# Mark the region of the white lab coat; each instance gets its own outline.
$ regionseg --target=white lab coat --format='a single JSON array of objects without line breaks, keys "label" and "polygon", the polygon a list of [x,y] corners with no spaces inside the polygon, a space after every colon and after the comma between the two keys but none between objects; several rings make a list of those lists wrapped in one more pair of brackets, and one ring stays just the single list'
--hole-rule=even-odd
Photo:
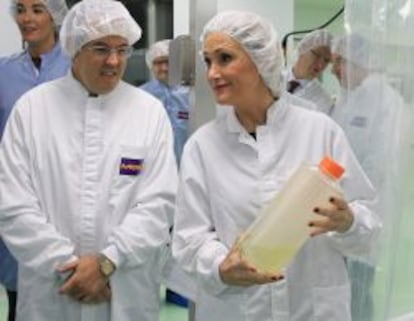
[{"label": "white lab coat", "polygon": [[389,85],[384,75],[374,73],[365,78],[361,84],[352,90],[343,92],[334,109],[331,117],[343,128],[359,162],[369,178],[376,188],[380,189],[383,184],[385,172],[390,171],[390,166],[394,164],[398,164],[398,161],[392,160],[396,155],[393,151],[395,147],[398,147],[398,131],[401,114],[403,110],[404,103],[401,96]]},{"label": "white lab coat", "polygon": [[[372,295],[373,281],[378,260],[381,243],[388,240],[391,236],[398,210],[400,187],[398,183],[400,161],[398,159],[400,155],[398,151],[401,146],[399,139],[400,127],[399,122],[404,103],[400,95],[389,85],[385,76],[377,73],[371,73],[358,86],[348,91],[343,91],[331,115],[343,128],[359,162],[376,189],[378,194],[378,200],[376,213],[380,216],[384,224],[383,236],[376,247],[372,248],[369,261],[363,262],[348,260],[348,269],[351,280],[354,301],[352,305],[354,320],[373,320],[373,310]],[[348,73],[353,71],[348,69]]]},{"label": "white lab coat", "polygon": [[317,110],[329,115],[331,114],[334,103],[333,99],[326,91],[322,86],[318,79],[312,79],[314,80],[307,81],[304,85],[299,87],[294,93],[294,95],[312,102],[319,108]]},{"label": "white lab coat", "polygon": [[[233,112],[226,113],[196,131],[186,144],[183,155],[175,219],[175,231],[173,239],[173,253],[183,267],[197,281],[196,312],[196,321],[218,320],[235,321],[245,320],[266,321],[325,321],[350,321],[350,289],[344,259],[346,255],[363,256],[367,252],[381,225],[376,215],[368,209],[374,194],[372,187],[356,160],[341,129],[326,115],[289,105],[284,94],[268,111],[267,125],[257,127],[257,142],[252,138],[239,123]],[[283,186],[290,175],[305,161],[316,165],[324,155],[330,155],[346,168],[342,183],[347,199],[355,215],[355,220],[350,230],[342,234],[332,232],[309,240],[288,268],[285,281],[266,285],[246,287],[230,286],[221,282],[218,272],[218,267],[239,235],[254,221],[260,210]]]},{"label": "white lab coat", "polygon": [[[19,262],[19,272],[17,320],[22,321],[148,321],[158,320],[159,280],[169,237],[177,180],[172,131],[168,118],[161,103],[150,95],[123,82],[108,94],[92,98],[69,73],[66,77],[39,86],[25,94],[17,103],[7,124],[0,151],[0,233]],[[96,305],[83,305],[58,292],[59,284],[55,272],[55,267],[81,255],[102,251],[117,264],[117,269],[110,279],[112,298],[110,302]],[[141,160],[143,167],[129,167],[131,160]],[[120,175],[130,170],[129,175]]]},{"label": "white lab coat", "polygon": [[[295,80],[300,84],[297,88],[293,93],[293,95],[303,99],[311,102],[316,105],[318,111],[322,112],[328,115],[332,113],[334,102],[333,98],[329,94],[322,86],[321,82],[317,79],[307,80],[309,79],[295,79],[293,73],[291,69],[284,71],[283,76],[286,82],[286,83],[291,80]],[[301,103],[299,106],[304,107],[309,109],[310,105]]]},{"label": "white lab coat", "polygon": [[286,91],[283,91],[282,93],[287,101],[288,104],[299,106],[303,108],[305,108],[309,110],[319,111],[319,109],[317,105],[311,101],[300,97],[290,93]]}]

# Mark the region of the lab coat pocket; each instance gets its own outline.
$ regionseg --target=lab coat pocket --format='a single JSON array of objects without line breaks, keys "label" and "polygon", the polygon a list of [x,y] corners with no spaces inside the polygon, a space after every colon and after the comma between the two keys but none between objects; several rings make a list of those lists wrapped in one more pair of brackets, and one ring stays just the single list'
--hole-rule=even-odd
[{"label": "lab coat pocket", "polygon": [[351,298],[349,285],[341,285],[343,286],[321,287],[315,287],[312,291],[312,297],[314,309],[314,320],[321,321],[325,320],[346,321],[351,321],[350,308],[350,298]]},{"label": "lab coat pocket", "polygon": [[114,187],[116,191],[123,189],[139,181],[145,170],[145,160],[147,152],[147,147],[125,145],[121,145],[119,151],[117,159],[117,163],[115,182]]},{"label": "lab coat pocket", "polygon": [[120,145],[117,151],[114,151],[114,164],[112,168],[112,182],[110,190],[109,204],[112,209],[113,216],[113,220],[112,224],[118,224],[123,218],[130,208],[136,204],[140,189],[140,183],[145,172],[147,148],[136,146],[130,146]]}]

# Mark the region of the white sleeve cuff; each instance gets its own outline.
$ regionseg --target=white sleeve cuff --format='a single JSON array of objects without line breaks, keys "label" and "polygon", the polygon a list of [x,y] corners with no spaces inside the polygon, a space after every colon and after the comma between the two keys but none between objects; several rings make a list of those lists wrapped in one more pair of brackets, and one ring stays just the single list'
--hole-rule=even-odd
[{"label": "white sleeve cuff", "polygon": [[118,268],[124,264],[125,260],[125,256],[120,253],[117,249],[115,245],[110,245],[102,251],[100,252],[103,254],[115,264],[116,268]]}]

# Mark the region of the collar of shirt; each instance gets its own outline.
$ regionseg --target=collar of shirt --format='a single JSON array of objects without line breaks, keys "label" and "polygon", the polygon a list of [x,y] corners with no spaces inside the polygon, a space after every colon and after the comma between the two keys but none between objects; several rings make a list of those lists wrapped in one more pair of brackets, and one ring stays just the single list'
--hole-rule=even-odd
[{"label": "collar of shirt", "polygon": [[[61,46],[59,42],[57,42],[53,48],[49,51],[45,53],[40,55],[41,61],[42,61],[41,65],[41,69],[43,69],[54,61],[60,58],[62,54],[62,50]],[[32,59],[32,58],[27,50],[25,51],[24,52],[25,60],[34,66]]]},{"label": "collar of shirt", "polygon": [[287,82],[292,81],[297,81],[300,85],[302,88],[306,86],[306,84],[310,82],[312,80],[306,79],[296,79],[293,73],[293,70],[291,69],[289,69],[289,72],[287,78]]},{"label": "collar of shirt", "polygon": [[71,91],[71,95],[73,95],[73,97],[78,97],[82,99],[93,99],[97,100],[97,99],[101,102],[105,102],[111,99],[117,95],[117,88],[122,85],[122,79],[118,84],[113,90],[106,94],[96,95],[90,95],[89,91],[75,78],[74,78],[71,68],[66,75],[65,78],[68,79],[69,88],[66,88]]},{"label": "collar of shirt", "polygon": [[[285,114],[287,110],[287,104],[286,97],[282,95],[279,99],[272,104],[267,111],[267,124],[262,126],[267,126],[271,124],[276,124],[282,121]],[[226,115],[226,124],[227,130],[231,133],[248,133],[245,129],[240,123],[235,113],[234,107],[226,107],[231,109]]]}]

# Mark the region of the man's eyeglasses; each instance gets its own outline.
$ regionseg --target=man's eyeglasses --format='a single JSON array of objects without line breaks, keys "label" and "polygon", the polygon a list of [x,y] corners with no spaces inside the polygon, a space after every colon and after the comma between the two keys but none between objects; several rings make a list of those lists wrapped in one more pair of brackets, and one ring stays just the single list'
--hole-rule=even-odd
[{"label": "man's eyeglasses", "polygon": [[316,59],[321,61],[325,64],[329,64],[331,60],[330,57],[327,57],[319,53],[314,50],[310,50],[311,54],[312,53],[315,58]]},{"label": "man's eyeglasses", "polygon": [[133,52],[133,48],[130,46],[124,46],[116,48],[111,48],[107,46],[101,45],[93,45],[89,46],[86,46],[82,48],[91,52],[98,57],[103,58],[107,58],[112,54],[116,54],[118,57],[123,58],[129,58]]}]

